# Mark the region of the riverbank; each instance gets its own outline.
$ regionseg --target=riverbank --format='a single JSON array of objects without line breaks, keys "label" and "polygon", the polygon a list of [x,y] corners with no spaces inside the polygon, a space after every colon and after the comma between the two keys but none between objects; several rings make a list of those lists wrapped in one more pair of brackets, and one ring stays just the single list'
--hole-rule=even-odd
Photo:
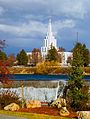
[{"label": "riverbank", "polygon": [[[8,67],[8,69],[11,75],[12,74],[36,74],[36,70],[39,70],[35,67]],[[50,74],[68,74],[70,70],[70,67],[49,67],[49,69],[47,70],[51,71]],[[84,74],[86,75],[90,75],[90,67],[86,67],[82,69],[84,69]]]},{"label": "riverbank", "polygon": [[11,75],[12,74],[34,74],[36,70],[36,67],[8,67],[8,69]]}]

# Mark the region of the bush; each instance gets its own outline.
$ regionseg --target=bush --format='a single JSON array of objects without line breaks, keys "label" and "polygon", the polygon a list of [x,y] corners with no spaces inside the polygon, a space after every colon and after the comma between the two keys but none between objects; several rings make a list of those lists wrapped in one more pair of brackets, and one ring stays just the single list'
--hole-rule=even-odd
[{"label": "bush", "polygon": [[74,89],[69,91],[67,97],[66,101],[67,99],[67,105],[74,109],[75,111],[79,110],[83,111],[84,109],[85,111],[88,110],[87,101],[88,103],[88,87],[84,86],[81,90],[76,89],[78,88],[74,88]]},{"label": "bush", "polygon": [[15,103],[21,106],[21,101],[17,94],[15,93],[17,92],[13,92],[9,90],[4,90],[0,92],[0,108],[3,109],[3,108],[11,103]]},{"label": "bush", "polygon": [[60,66],[59,62],[55,61],[45,61],[47,62],[38,63],[36,67],[36,73],[39,74],[45,74],[54,73],[55,70]]}]

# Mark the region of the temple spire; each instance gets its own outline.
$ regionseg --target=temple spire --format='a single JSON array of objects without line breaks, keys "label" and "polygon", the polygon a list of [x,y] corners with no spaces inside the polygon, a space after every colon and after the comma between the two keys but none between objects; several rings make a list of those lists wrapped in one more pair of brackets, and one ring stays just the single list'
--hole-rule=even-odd
[{"label": "temple spire", "polygon": [[52,35],[52,28],[51,19],[49,19],[48,29],[47,34],[48,37],[52,37],[53,33]]},{"label": "temple spire", "polygon": [[52,24],[51,19],[50,17],[49,21],[47,33],[46,39],[49,41],[47,41],[48,43],[48,49],[52,48],[51,47],[52,44],[55,48],[57,48],[56,41],[55,37],[54,36],[52,30]]},{"label": "temple spire", "polygon": [[48,30],[49,33],[52,33],[52,28],[51,19],[49,19],[49,23]]},{"label": "temple spire", "polygon": [[50,17],[48,25],[47,34],[43,42],[43,46],[41,48],[41,52],[43,57],[45,57],[47,55],[48,51],[51,47],[51,45],[55,47],[57,50],[57,41],[54,36],[52,30],[52,24],[51,19]]}]

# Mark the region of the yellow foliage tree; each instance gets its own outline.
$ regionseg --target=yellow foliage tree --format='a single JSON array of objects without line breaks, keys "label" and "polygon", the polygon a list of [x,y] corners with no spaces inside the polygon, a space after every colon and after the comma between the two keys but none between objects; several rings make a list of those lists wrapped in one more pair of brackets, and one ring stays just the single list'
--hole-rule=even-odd
[{"label": "yellow foliage tree", "polygon": [[55,61],[45,61],[47,62],[38,63],[36,67],[36,73],[41,74],[46,74],[51,73],[56,69],[54,68],[58,68],[60,66],[59,62]]}]

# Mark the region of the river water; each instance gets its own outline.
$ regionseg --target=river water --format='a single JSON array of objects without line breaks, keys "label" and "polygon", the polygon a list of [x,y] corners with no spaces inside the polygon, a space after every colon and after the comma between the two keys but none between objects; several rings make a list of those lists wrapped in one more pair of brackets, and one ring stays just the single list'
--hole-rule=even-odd
[{"label": "river water", "polygon": [[[16,80],[19,81],[17,80],[21,81],[19,80],[30,81],[51,81],[55,80],[53,81],[58,80],[58,81],[61,80],[68,80],[69,76],[68,78],[68,75],[60,75],[62,74],[58,75],[46,75],[32,74],[15,74],[12,76],[12,80]],[[82,78],[89,81],[90,81],[90,75],[86,75]]]}]

